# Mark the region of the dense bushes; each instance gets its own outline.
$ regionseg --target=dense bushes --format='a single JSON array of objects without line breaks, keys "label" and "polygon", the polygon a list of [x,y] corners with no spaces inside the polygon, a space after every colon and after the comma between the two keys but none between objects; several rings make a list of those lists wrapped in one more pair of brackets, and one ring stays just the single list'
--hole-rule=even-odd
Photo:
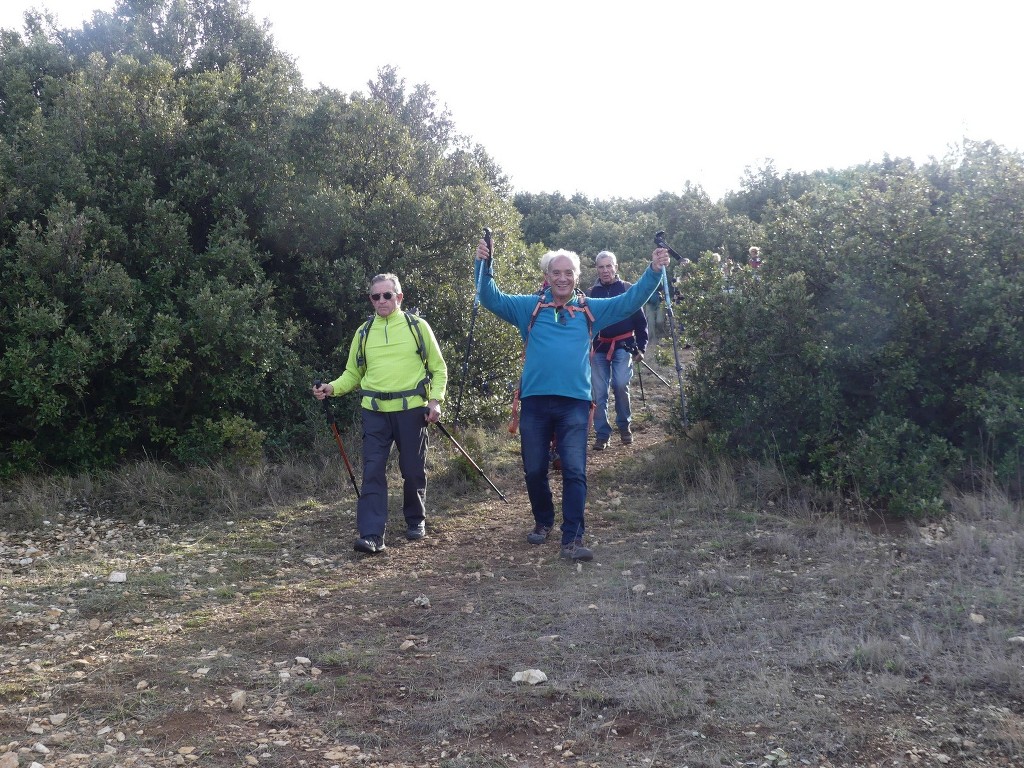
[{"label": "dense bushes", "polygon": [[[450,361],[466,332],[473,285],[469,249],[485,222],[497,231],[509,268],[525,256],[516,242],[517,215],[501,194],[505,184],[484,152],[457,135],[425,85],[408,92],[392,70],[383,70],[366,95],[304,90],[296,68],[237,1],[122,3],[81,30],[58,30],[35,18],[23,36],[4,30],[0,39],[0,476],[42,465],[77,470],[142,454],[197,463],[230,456],[249,462],[262,451],[305,445],[320,416],[307,392],[313,377],[340,372],[353,331],[369,311],[365,282],[378,271],[394,271],[405,279],[407,306],[418,306],[434,326]],[[496,326],[479,339],[476,382],[488,381],[495,393],[469,392],[466,412],[492,413],[518,350],[511,329]]]},{"label": "dense bushes", "polygon": [[[464,385],[463,421],[503,415],[519,366],[520,341],[511,327],[483,311],[477,318],[472,361],[462,367],[472,303],[471,250],[485,224],[495,230],[499,284],[508,291],[536,290],[536,257],[545,246],[572,248],[585,257],[614,249],[628,278],[644,269],[658,228],[693,265],[673,267],[684,297],[676,313],[698,357],[688,372],[690,418],[706,422],[712,443],[728,455],[764,459],[908,515],[935,509],[943,484],[980,465],[1020,490],[1024,435],[1024,158],[989,144],[967,143],[957,155],[919,167],[897,160],[841,171],[779,177],[771,167],[748,173],[742,190],[715,204],[698,186],[645,201],[521,193],[512,200],[505,179],[481,146],[469,146],[423,84],[409,91],[393,70],[382,70],[365,95],[304,89],[294,65],[236,0],[123,2],[79,31],[58,30],[35,18],[23,34],[0,31],[0,478],[41,464],[67,470],[109,465],[143,454],[195,464],[226,458],[241,464],[307,444],[323,418],[307,392],[312,379],[340,372],[353,331],[368,313],[366,278],[385,270],[402,276],[406,308],[416,307],[433,326],[448,360],[452,393]],[[711,251],[742,264],[752,244],[761,245],[766,265],[725,277]]]},{"label": "dense bushes", "polygon": [[738,276],[735,291],[724,292],[724,279],[708,256],[685,279],[682,316],[699,345],[699,360],[691,382],[693,414],[712,423],[714,438],[730,453],[774,459],[905,515],[935,508],[944,481],[956,480],[965,459],[991,466],[1005,483],[1019,483],[1024,432],[1024,227],[1024,159],[988,144],[967,144],[961,154],[921,168],[896,160],[823,178],[797,199],[784,199],[768,206],[763,218],[767,261],[756,275],[748,268]]}]

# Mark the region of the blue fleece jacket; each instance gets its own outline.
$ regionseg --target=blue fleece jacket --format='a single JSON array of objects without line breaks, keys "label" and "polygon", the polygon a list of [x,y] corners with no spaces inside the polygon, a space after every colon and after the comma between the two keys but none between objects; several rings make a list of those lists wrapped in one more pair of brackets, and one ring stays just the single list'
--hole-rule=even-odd
[{"label": "blue fleece jacket", "polygon": [[[569,301],[566,309],[545,308],[539,312],[533,326],[529,328],[531,316],[540,298],[537,294],[506,294],[500,291],[493,280],[489,262],[477,261],[476,266],[481,304],[496,315],[517,327],[526,345],[526,356],[521,383],[521,397],[540,395],[555,395],[591,401],[591,371],[590,366],[591,332],[596,333],[615,323],[626,319],[643,306],[661,282],[661,274],[648,267],[639,281],[624,294],[611,298],[595,298],[586,300],[594,319],[593,329],[589,328],[585,313],[578,308],[576,297]],[[552,301],[550,289],[545,289],[543,299],[545,303]]]}]

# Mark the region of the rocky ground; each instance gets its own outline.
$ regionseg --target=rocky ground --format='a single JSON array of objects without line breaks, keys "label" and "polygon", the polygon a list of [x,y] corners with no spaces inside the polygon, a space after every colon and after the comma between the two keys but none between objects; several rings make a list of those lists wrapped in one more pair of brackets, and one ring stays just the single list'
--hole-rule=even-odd
[{"label": "rocky ground", "polygon": [[[57,510],[38,531],[0,531],[0,768],[20,766],[543,766],[768,766],[1024,765],[1024,549],[1019,520],[985,514],[886,532],[785,510],[785,499],[746,502],[725,479],[687,486],[667,478],[676,446],[655,417],[640,417],[635,443],[592,455],[588,538],[598,553],[592,564],[561,562],[555,542],[532,548],[522,538],[530,523],[513,448],[487,460],[510,502],[504,505],[484,483],[456,496],[439,481],[427,540],[410,543],[391,535],[387,552],[371,558],[351,552],[353,498],[313,499],[254,512],[240,519],[171,526],[108,516],[84,502]],[[545,674],[540,683],[512,681],[532,669]]]}]

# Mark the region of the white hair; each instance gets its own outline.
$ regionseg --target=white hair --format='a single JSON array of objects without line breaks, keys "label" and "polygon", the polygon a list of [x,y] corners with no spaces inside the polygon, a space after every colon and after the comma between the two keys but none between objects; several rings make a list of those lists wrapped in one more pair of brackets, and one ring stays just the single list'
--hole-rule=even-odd
[{"label": "white hair", "polygon": [[562,249],[555,251],[549,251],[542,256],[539,261],[542,271],[546,274],[552,261],[559,257],[565,257],[569,259],[571,263],[574,276],[578,278],[581,272],[580,257],[574,252]]},{"label": "white hair", "polygon": [[617,267],[617,258],[614,252],[608,250],[604,250],[595,255],[595,265],[601,259],[606,257],[611,259],[611,263],[613,267]]}]

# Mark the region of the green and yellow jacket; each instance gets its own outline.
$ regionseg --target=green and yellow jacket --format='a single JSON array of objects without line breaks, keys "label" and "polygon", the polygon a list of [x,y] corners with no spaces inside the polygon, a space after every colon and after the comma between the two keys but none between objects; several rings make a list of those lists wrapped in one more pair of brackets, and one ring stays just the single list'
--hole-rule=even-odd
[{"label": "green and yellow jacket", "polygon": [[362,408],[383,412],[394,412],[423,406],[430,400],[444,401],[447,382],[447,368],[433,332],[428,323],[415,315],[398,309],[386,317],[375,316],[361,326],[351,344],[345,370],[340,377],[331,382],[336,397],[358,389],[362,392]]}]

